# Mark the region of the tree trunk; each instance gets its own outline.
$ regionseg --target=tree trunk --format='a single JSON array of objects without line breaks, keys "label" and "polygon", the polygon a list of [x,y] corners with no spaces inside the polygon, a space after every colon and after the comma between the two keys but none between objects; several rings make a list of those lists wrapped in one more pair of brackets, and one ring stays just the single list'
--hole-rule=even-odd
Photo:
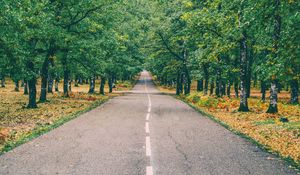
[{"label": "tree trunk", "polygon": [[245,112],[249,111],[247,97],[247,71],[247,49],[246,38],[246,34],[247,33],[243,32],[243,36],[240,42],[240,84],[241,88],[240,101],[240,106],[238,110],[239,111]]},{"label": "tree trunk", "polygon": [[[281,26],[280,7],[280,0],[274,0],[274,7],[275,5],[274,14],[274,29],[273,40],[274,44],[273,45],[274,59],[278,59],[278,53],[280,38]],[[276,75],[271,75],[274,76],[271,81],[270,98],[270,102],[269,107],[267,111],[267,113],[277,113],[278,111],[277,103],[278,97],[278,89],[277,84],[278,86],[278,80],[276,79]]]},{"label": "tree trunk", "polygon": [[213,94],[214,88],[214,82],[215,81],[211,80],[210,85],[210,96],[214,95]]},{"label": "tree trunk", "polygon": [[70,93],[72,90],[72,84],[73,80],[69,80],[68,85],[68,89]]},{"label": "tree trunk", "polygon": [[15,80],[14,84],[15,82],[15,89],[13,89],[17,92],[19,92],[19,81],[17,80]]},{"label": "tree trunk", "polygon": [[254,87],[256,88],[257,86],[257,73],[254,73],[254,77],[253,86]]},{"label": "tree trunk", "polygon": [[112,76],[109,76],[108,78],[109,92],[110,93],[114,92],[113,91],[113,80]]},{"label": "tree trunk", "polygon": [[68,89],[69,81],[69,70],[67,65],[65,63],[64,68],[64,75],[63,88],[63,92],[65,97],[69,97],[69,87]]},{"label": "tree trunk", "polygon": [[299,86],[298,81],[297,79],[293,79],[293,81],[292,79],[290,83],[291,85],[291,96],[290,103],[293,104],[299,104],[299,98],[298,100],[299,90]]},{"label": "tree trunk", "polygon": [[218,75],[216,79],[216,84],[215,95],[218,97],[220,97],[220,92],[221,86],[220,88],[221,84],[220,81],[218,77]]},{"label": "tree trunk", "polygon": [[250,96],[251,90],[251,80],[252,68],[253,58],[253,54],[254,54],[252,46],[254,44],[252,44],[249,50],[249,54],[247,66],[246,79],[246,88],[247,98],[251,97]]},{"label": "tree trunk", "polygon": [[92,76],[92,78],[90,78],[90,83],[89,92],[87,93],[93,94],[95,91],[95,76]]},{"label": "tree trunk", "polygon": [[41,91],[40,98],[39,102],[46,102],[47,100],[46,95],[47,97],[47,85],[48,77],[49,55],[47,55],[43,63],[41,73]]},{"label": "tree trunk", "polygon": [[[37,108],[36,99],[36,81],[37,81],[35,76],[33,75],[32,75],[29,80],[28,82],[29,92],[29,102],[27,106],[27,108]],[[33,61],[32,63],[31,61],[27,63],[27,67],[29,71],[34,72],[34,66]]]},{"label": "tree trunk", "polygon": [[206,64],[203,65],[204,77],[205,81],[204,88],[204,95],[207,95],[208,90],[209,78],[208,65]]},{"label": "tree trunk", "polygon": [[26,81],[24,81],[24,95],[28,95],[28,82]]},{"label": "tree trunk", "polygon": [[268,107],[267,113],[277,113],[278,111],[277,102],[278,98],[277,93],[278,95],[277,80],[272,80],[271,84],[270,95],[270,100],[269,109]]},{"label": "tree trunk", "polygon": [[230,92],[231,88],[231,83],[232,82],[228,81],[227,86],[227,95],[230,99],[230,94],[231,90]]},{"label": "tree trunk", "polygon": [[59,79],[57,77],[55,80],[55,92],[59,92]]},{"label": "tree trunk", "polygon": [[75,75],[75,87],[79,87],[79,76],[77,75]]},{"label": "tree trunk", "polygon": [[264,81],[261,81],[261,91],[262,95],[261,99],[264,103],[266,99],[266,85]]},{"label": "tree trunk", "polygon": [[239,96],[239,85],[237,79],[234,83],[234,85],[235,97],[238,98]]},{"label": "tree trunk", "polygon": [[182,92],[182,86],[181,75],[180,71],[177,72],[176,87],[176,95],[180,95]]},{"label": "tree trunk", "polygon": [[199,92],[203,91],[203,79],[201,79],[197,81],[197,91]]},{"label": "tree trunk", "polygon": [[48,76],[48,93],[53,93],[53,77],[50,73]]},{"label": "tree trunk", "polygon": [[104,91],[106,80],[107,79],[103,76],[104,77],[101,77],[100,91],[101,96],[102,95],[105,95],[105,91]]},{"label": "tree trunk", "polygon": [[83,85],[83,80],[80,76],[78,82],[80,85]]},{"label": "tree trunk", "polygon": [[5,88],[5,76],[3,76],[5,75],[1,76],[1,87],[4,88]]},{"label": "tree trunk", "polygon": [[186,67],[185,69],[185,76],[184,91],[185,96],[186,95],[190,94],[191,84],[190,76],[188,71]]}]

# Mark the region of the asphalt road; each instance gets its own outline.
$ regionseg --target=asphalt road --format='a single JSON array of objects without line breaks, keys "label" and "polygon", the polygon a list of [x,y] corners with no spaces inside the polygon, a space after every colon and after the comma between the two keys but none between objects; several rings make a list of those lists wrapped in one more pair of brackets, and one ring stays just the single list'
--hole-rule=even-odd
[{"label": "asphalt road", "polygon": [[141,77],[134,89],[126,95],[112,99],[103,105],[75,119],[52,131],[16,148],[0,157],[0,174],[31,174],[36,175],[41,174],[114,175],[211,175],[227,174],[242,175],[246,174],[275,175],[296,174],[296,172],[288,167],[285,162],[261,150],[251,143],[232,133],[218,124],[201,115],[184,103],[169,96],[159,93],[152,83],[148,72],[143,72]]}]

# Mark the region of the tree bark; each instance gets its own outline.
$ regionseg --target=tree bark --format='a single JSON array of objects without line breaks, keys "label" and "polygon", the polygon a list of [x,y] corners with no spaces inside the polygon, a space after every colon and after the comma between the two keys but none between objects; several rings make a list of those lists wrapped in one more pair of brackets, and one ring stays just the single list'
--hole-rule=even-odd
[{"label": "tree bark", "polygon": [[263,81],[261,81],[261,91],[262,95],[261,99],[264,103],[266,99],[266,83]]},{"label": "tree bark", "polygon": [[95,91],[95,76],[92,76],[92,78],[90,78],[90,83],[89,92],[87,93],[93,94]]},{"label": "tree bark", "polygon": [[47,89],[48,73],[49,59],[49,55],[48,53],[43,63],[41,73],[41,92],[39,102],[46,102],[47,100]]},{"label": "tree bark", "polygon": [[254,77],[253,86],[254,87],[256,88],[257,86],[257,73],[254,73]]},{"label": "tree bark", "polygon": [[78,82],[80,85],[83,85],[83,80],[80,76]]},{"label": "tree bark", "polygon": [[[72,90],[72,84],[73,80],[72,79],[68,81],[68,89],[70,93]],[[69,74],[69,76],[70,76],[70,75]]]},{"label": "tree bark", "polygon": [[101,77],[100,91],[101,96],[102,95],[105,95],[105,91],[104,91],[106,80],[107,79],[103,76],[104,77]]},{"label": "tree bark", "polygon": [[230,95],[231,91],[231,83],[232,82],[228,81],[227,86],[227,95],[230,99],[230,97],[231,93]]},{"label": "tree bark", "polygon": [[3,74],[1,77],[1,87],[4,88],[5,88],[5,76]]},{"label": "tree bark", "polygon": [[55,92],[59,92],[59,79],[57,78],[55,78]]},{"label": "tree bark", "polygon": [[221,87],[220,89],[221,84],[220,86],[220,81],[218,77],[218,75],[216,79],[216,84],[215,95],[218,97],[220,97],[220,91]]},{"label": "tree bark", "polygon": [[53,77],[50,73],[48,76],[48,93],[53,93],[53,81],[54,83]]},{"label": "tree bark", "polygon": [[69,97],[69,87],[68,89],[69,81],[69,73],[70,73],[69,69],[67,65],[67,61],[66,58],[67,60],[66,55],[63,61],[63,71],[64,75],[63,86],[63,92],[65,97]]},{"label": "tree bark", "polygon": [[111,75],[108,77],[109,93],[112,93],[113,91],[113,79]]},{"label": "tree bark", "polygon": [[203,79],[199,79],[201,80],[197,80],[197,91],[199,92],[203,91]]},{"label": "tree bark", "polygon": [[[273,40],[274,44],[273,45],[274,54],[274,59],[278,59],[278,54],[280,38],[281,26],[281,22],[280,9],[279,11],[280,5],[280,0],[274,0],[274,7],[275,5],[274,14],[274,29]],[[272,75],[270,95],[270,102],[269,107],[267,111],[267,113],[277,113],[278,111],[277,103],[278,101],[278,80],[276,79],[276,75]]]},{"label": "tree bark", "polygon": [[184,73],[185,77],[184,90],[184,94],[186,95],[190,94],[191,82],[189,73],[186,67],[185,69],[185,75]]},{"label": "tree bark", "polygon": [[181,76],[181,72],[179,71],[177,72],[176,87],[176,95],[180,95],[182,92],[182,85]]},{"label": "tree bark", "polygon": [[26,81],[24,81],[24,95],[28,95],[28,82]]},{"label": "tree bark", "polygon": [[247,66],[246,79],[246,88],[247,98],[251,97],[250,96],[251,90],[251,76],[252,72],[253,56],[253,50],[252,46],[253,48],[252,44],[249,50],[249,54]]},{"label": "tree bark", "polygon": [[278,99],[278,95],[277,97],[278,91],[277,84],[277,80],[272,80],[271,82],[270,97],[270,102],[269,107],[267,111],[267,113],[277,113],[278,111],[277,103]]},{"label": "tree bark", "polygon": [[[36,99],[36,80],[37,82],[35,75],[31,75],[30,79],[28,80],[29,94],[29,102],[27,106],[27,108],[37,108]],[[34,72],[34,66],[33,61],[32,63],[31,61],[27,63],[27,67],[29,71]]]},{"label": "tree bark", "polygon": [[214,82],[215,81],[211,80],[210,85],[210,96],[214,95],[213,94],[214,88]]},{"label": "tree bark", "polygon": [[15,80],[14,84],[15,82],[15,89],[13,89],[17,92],[19,92],[19,81],[17,80]]},{"label": "tree bark", "polygon": [[204,95],[207,95],[208,89],[209,79],[208,64],[204,64],[203,66],[204,76],[205,81],[204,88]]},{"label": "tree bark", "polygon": [[24,80],[22,80],[21,83],[21,87],[24,87]]},{"label": "tree bark", "polygon": [[79,87],[79,76],[77,75],[75,75],[75,87]]},{"label": "tree bark", "polygon": [[245,112],[249,111],[247,97],[247,84],[246,86],[247,78],[247,73],[246,75],[247,67],[247,53],[246,34],[244,31],[243,34],[241,41],[240,39],[240,84],[241,88],[240,101],[240,106],[238,110],[239,111]]},{"label": "tree bark", "polygon": [[219,68],[217,68],[217,72],[216,83],[216,88],[215,93],[217,97],[220,97],[221,95],[221,88],[222,84],[221,79],[221,72]]},{"label": "tree bark", "polygon": [[235,80],[234,85],[235,97],[238,98],[239,96],[239,85],[237,80]]},{"label": "tree bark", "polygon": [[49,71],[50,60],[54,55],[54,49],[52,47],[53,43],[51,40],[50,47],[46,56],[43,63],[41,73],[41,92],[39,102],[46,102],[47,100],[47,87]]},{"label": "tree bark", "polygon": [[290,83],[291,85],[291,96],[290,103],[293,104],[299,104],[299,98],[298,100],[299,90],[299,86],[298,81],[297,79],[293,79],[293,81],[292,79]]},{"label": "tree bark", "polygon": [[220,81],[222,82],[221,85],[221,96],[227,95],[226,94],[226,83],[224,81]]}]

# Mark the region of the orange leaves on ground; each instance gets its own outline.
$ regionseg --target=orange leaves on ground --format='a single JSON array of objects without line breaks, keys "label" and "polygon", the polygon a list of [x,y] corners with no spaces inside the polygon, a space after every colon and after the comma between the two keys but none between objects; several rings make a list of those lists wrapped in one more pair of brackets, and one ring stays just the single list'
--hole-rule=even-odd
[{"label": "orange leaves on ground", "polygon": [[[239,104],[239,99],[226,97],[222,98],[218,98],[210,96],[205,96],[201,93],[193,93],[188,96],[179,96],[186,101],[205,112],[212,115],[219,120],[225,123],[235,130],[249,136],[260,143],[271,149],[272,151],[277,152],[284,157],[290,157],[300,164],[300,105],[291,105],[283,103],[278,103],[279,113],[277,114],[269,114],[265,113],[268,107],[268,103],[264,103],[255,98],[250,98],[248,102],[251,111],[242,113],[237,111]],[[289,122],[282,122],[281,118],[286,118]]]},{"label": "orange leaves on ground", "polygon": [[[65,98],[62,93],[56,93],[47,95],[49,102],[43,103],[38,103],[38,109],[27,109],[26,107],[28,96],[24,95],[21,88],[21,92],[13,92],[14,86],[11,81],[7,81],[7,88],[0,88],[0,94],[1,98],[0,105],[0,152],[6,143],[11,141],[15,141],[24,136],[30,135],[33,130],[38,127],[43,126],[50,125],[61,119],[67,118],[69,116],[82,110],[86,109],[98,101],[102,101],[107,99],[111,96],[116,96],[121,95],[118,93],[108,94],[105,96],[97,94],[100,93],[93,94],[88,94],[89,85],[82,85],[79,87],[72,87],[72,91],[69,98]],[[108,90],[108,85],[105,88],[106,93]],[[124,90],[128,90],[128,88],[123,87]],[[60,89],[62,89],[62,85],[60,83]],[[39,93],[38,91],[37,97],[39,97]],[[131,85],[127,87],[132,87],[132,83]]]}]

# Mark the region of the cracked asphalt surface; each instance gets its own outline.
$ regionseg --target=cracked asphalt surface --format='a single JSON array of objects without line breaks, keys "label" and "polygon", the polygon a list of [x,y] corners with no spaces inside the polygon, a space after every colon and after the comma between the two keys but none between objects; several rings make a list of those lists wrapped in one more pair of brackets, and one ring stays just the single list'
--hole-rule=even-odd
[{"label": "cracked asphalt surface", "polygon": [[[294,170],[289,168],[285,162],[274,156],[261,150],[248,141],[232,133],[218,124],[200,114],[184,103],[170,96],[161,94],[154,86],[148,73],[144,70],[135,88],[124,96],[114,98],[103,105],[75,119],[52,131],[16,148],[0,157],[0,174],[44,174],[113,175],[141,175],[146,174],[146,166],[151,164],[155,175],[219,175],[223,174],[242,175],[252,174],[259,175],[274,175],[297,174]],[[148,100],[145,85],[152,102],[149,124],[151,143],[151,157],[147,157],[145,151],[145,121],[148,105]]]}]

